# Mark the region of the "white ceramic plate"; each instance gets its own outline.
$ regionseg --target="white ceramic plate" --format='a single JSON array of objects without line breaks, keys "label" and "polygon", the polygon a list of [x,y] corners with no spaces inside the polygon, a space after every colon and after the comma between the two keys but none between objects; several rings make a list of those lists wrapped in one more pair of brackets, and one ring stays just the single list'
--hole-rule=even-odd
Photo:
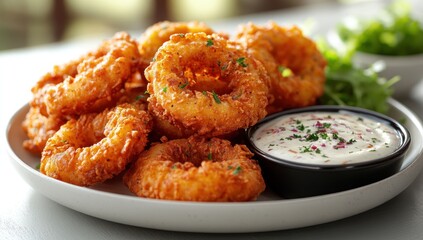
[{"label": "white ceramic plate", "polygon": [[75,210],[95,217],[119,223],[149,228],[178,231],[199,232],[251,232],[280,230],[304,227],[333,221],[351,216],[373,208],[387,201],[400,193],[414,180],[422,168],[423,160],[420,156],[423,148],[423,128],[417,117],[408,109],[395,100],[389,100],[392,109],[389,115],[399,120],[405,120],[405,124],[412,136],[412,143],[400,172],[390,177],[375,183],[347,191],[307,198],[284,200],[269,192],[264,192],[257,202],[237,203],[207,203],[168,201],[139,198],[134,196],[128,191],[119,178],[91,188],[80,187],[65,183],[45,176],[35,169],[39,161],[39,157],[32,155],[23,149],[22,142],[26,137],[21,127],[21,123],[28,110],[28,105],[21,108],[10,121],[7,131],[8,149],[13,163],[17,171],[28,184],[47,197],[58,203]]}]

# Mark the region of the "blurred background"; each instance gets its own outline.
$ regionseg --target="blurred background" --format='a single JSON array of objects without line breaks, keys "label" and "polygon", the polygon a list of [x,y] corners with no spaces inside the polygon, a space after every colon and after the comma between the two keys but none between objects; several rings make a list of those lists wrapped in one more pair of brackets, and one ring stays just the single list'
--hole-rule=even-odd
[{"label": "blurred background", "polygon": [[158,21],[166,20],[173,21],[185,21],[189,20],[208,21],[273,10],[293,8],[306,5],[319,4],[323,2],[338,2],[345,3],[358,1],[356,0],[118,0],[0,0],[0,50],[13,49],[81,38],[87,38],[102,35],[111,35],[117,31],[142,32],[145,28]]}]

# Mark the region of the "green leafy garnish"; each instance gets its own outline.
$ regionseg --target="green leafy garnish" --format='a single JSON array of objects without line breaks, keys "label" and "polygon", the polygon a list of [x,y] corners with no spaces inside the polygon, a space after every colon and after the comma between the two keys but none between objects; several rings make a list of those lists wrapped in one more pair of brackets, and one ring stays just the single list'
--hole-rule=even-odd
[{"label": "green leafy garnish", "polygon": [[311,134],[306,137],[306,141],[317,141],[319,138],[317,134],[313,133],[314,134]]},{"label": "green leafy garnish", "polygon": [[139,100],[148,98],[148,95],[146,94],[140,94],[136,96],[135,99],[136,101],[140,101]]},{"label": "green leafy garnish", "polygon": [[217,95],[213,90],[212,95],[216,103],[219,104],[221,103],[221,101],[218,95]]},{"label": "green leafy garnish", "polygon": [[301,131],[304,131],[305,130],[305,126],[302,124],[298,125],[297,124],[296,129],[297,129]]},{"label": "green leafy garnish", "polygon": [[243,67],[247,67],[248,66],[245,62],[245,57],[240,57],[242,58],[238,58],[236,61],[239,65]]},{"label": "green leafy garnish", "polygon": [[302,146],[304,147],[300,147],[300,153],[305,153],[312,152],[311,148],[307,146]]},{"label": "green leafy garnish", "polygon": [[167,91],[168,87],[167,86],[163,88],[162,90],[165,94]]},{"label": "green leafy garnish", "polygon": [[212,46],[214,44],[212,39],[208,39],[206,45],[208,47]]},{"label": "green leafy garnish", "polygon": [[184,82],[186,83],[181,84],[178,86],[180,89],[184,89],[188,84],[189,86],[189,82]]},{"label": "green leafy garnish", "polygon": [[330,48],[326,42],[321,41],[319,44],[320,49],[327,62],[326,73],[326,81],[323,95],[319,100],[319,104],[334,105],[355,106],[365,108],[379,112],[386,113],[389,107],[387,100],[392,94],[393,90],[392,85],[399,81],[399,77],[395,77],[389,80],[379,77],[376,71],[371,68],[367,69],[362,69],[353,65],[351,57],[354,52],[350,51],[345,53],[341,53],[332,48]]},{"label": "green leafy garnish", "polygon": [[358,51],[369,53],[384,55],[391,55],[395,56],[408,55],[423,53],[423,29],[419,21],[413,18],[410,13],[411,5],[406,1],[395,1],[374,18],[367,20],[350,19],[350,21],[338,26],[338,32],[341,39],[354,47]]},{"label": "green leafy garnish", "polygon": [[241,166],[237,166],[239,167],[236,167],[234,171],[233,172],[232,171],[233,175],[238,175],[242,169]]}]

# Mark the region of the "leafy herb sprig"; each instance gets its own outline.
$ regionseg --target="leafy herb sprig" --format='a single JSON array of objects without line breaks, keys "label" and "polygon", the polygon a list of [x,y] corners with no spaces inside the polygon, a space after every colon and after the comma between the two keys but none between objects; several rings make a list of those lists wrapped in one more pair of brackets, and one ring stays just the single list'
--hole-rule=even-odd
[{"label": "leafy herb sprig", "polygon": [[342,105],[355,106],[365,108],[379,112],[384,113],[388,112],[389,106],[386,100],[392,95],[393,91],[392,87],[399,79],[399,77],[395,77],[389,80],[379,77],[377,73],[373,68],[363,69],[353,65],[351,57],[353,53],[352,50],[346,53],[342,53],[328,46],[328,45],[325,41],[318,42],[319,48],[327,61],[326,74],[326,81],[323,95],[319,100],[319,104],[334,105]]},{"label": "leafy herb sprig", "polygon": [[419,21],[415,19],[411,16],[411,7],[409,2],[405,1],[395,1],[390,5],[381,11],[379,15],[371,19],[361,19],[351,18],[343,24],[338,26],[338,33],[342,40],[353,46],[358,51],[376,54],[398,56],[418,54],[423,52],[423,28]]}]

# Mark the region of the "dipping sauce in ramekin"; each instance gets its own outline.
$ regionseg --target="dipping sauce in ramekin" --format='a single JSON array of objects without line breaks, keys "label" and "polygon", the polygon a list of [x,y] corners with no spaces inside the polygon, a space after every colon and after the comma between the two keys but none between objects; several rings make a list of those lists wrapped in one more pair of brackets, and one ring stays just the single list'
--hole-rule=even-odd
[{"label": "dipping sauce in ramekin", "polygon": [[297,162],[311,164],[325,164],[329,165],[338,164],[345,164],[362,162],[386,156],[395,151],[400,146],[400,139],[395,129],[382,122],[362,116],[358,116],[347,112],[307,112],[288,115],[274,119],[260,126],[253,134],[252,140],[257,148],[274,157],[283,159],[287,161]]},{"label": "dipping sauce in ramekin", "polygon": [[395,120],[385,115],[361,108],[340,106],[315,106],[285,111],[268,116],[260,122],[246,130],[247,145],[254,154],[262,169],[267,186],[285,198],[294,198],[314,196],[342,191],[366,185],[386,178],[396,173],[400,168],[405,154],[410,144],[411,138],[407,129]]}]

